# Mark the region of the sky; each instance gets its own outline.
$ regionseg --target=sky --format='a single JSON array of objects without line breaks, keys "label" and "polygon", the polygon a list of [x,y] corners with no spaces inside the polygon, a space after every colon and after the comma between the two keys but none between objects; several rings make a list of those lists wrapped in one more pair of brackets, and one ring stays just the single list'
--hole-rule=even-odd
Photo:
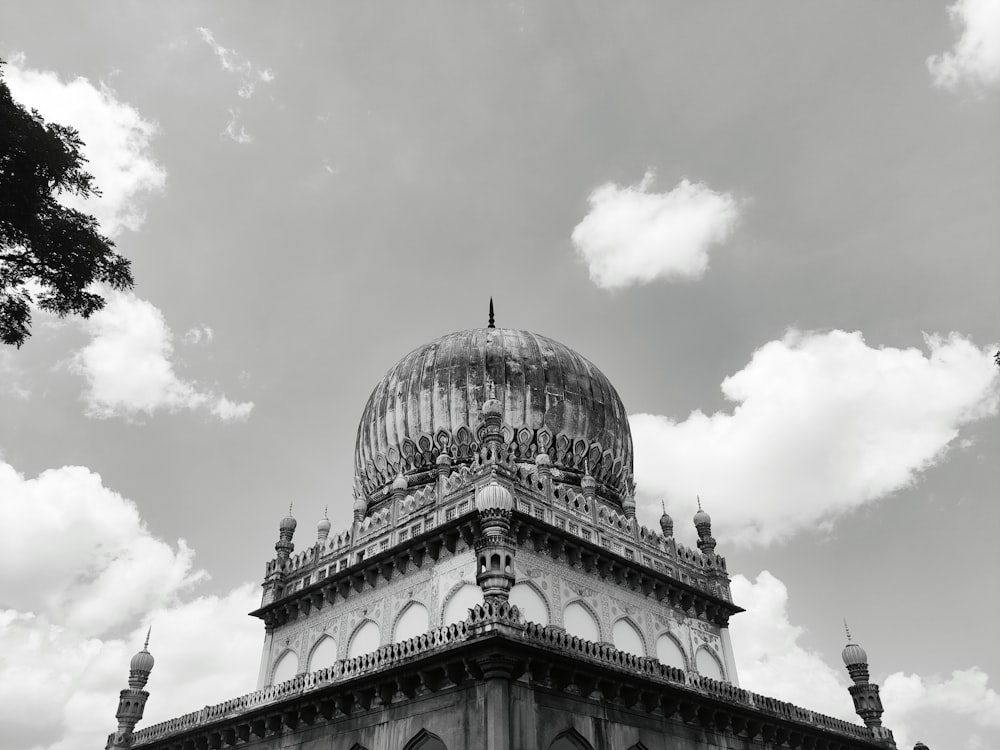
[{"label": "sky", "polygon": [[994,0],[849,2],[462,3],[5,3],[0,6],[0,56],[13,96],[52,121],[78,127],[102,197],[83,203],[133,264],[136,285],[87,321],[35,314],[33,336],[23,348],[0,351],[0,725],[0,749],[100,747],[110,730],[129,660],[152,623],[153,669],[145,725],[254,689],[264,626],[250,617],[281,518],[293,502],[299,549],[308,546],[326,506],[335,531],[350,525],[354,440],[364,401],[388,367],[414,347],[453,330],[484,326],[491,295],[499,325],[542,333],[579,351],[609,375],[631,415],[640,521],[655,528],[662,497],[682,541],[693,544],[695,499],[700,494],[733,577],[733,599],[748,610],[730,624],[742,686],[855,722],[841,659],[844,617],[867,653],[899,746],[980,750],[1000,746],[1000,650],[990,637],[1000,611],[996,582],[1000,437],[996,289],[1000,271],[1000,2]]}]

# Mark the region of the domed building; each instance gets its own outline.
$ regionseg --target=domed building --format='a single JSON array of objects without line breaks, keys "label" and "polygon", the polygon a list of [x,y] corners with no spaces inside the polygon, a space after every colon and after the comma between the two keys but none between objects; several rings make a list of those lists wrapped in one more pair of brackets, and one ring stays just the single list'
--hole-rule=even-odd
[{"label": "domed building", "polygon": [[353,517],[338,533],[324,517],[315,536],[295,552],[296,521],[291,514],[280,522],[274,557],[266,564],[261,607],[251,614],[263,623],[264,643],[256,692],[134,732],[133,721],[109,737],[108,747],[185,748],[334,748],[346,750],[573,750],[759,749],[785,747],[827,749],[895,747],[870,704],[862,727],[740,689],[728,631],[729,619],[742,611],[732,600],[725,558],[716,553],[709,515],[700,509],[695,519],[699,549],[688,549],[673,538],[673,521],[665,510],[657,531],[641,526],[635,515],[632,442],[625,405],[605,375],[580,353],[537,333],[494,327],[491,307],[490,326],[449,334],[417,348],[398,361],[372,389],[357,430]]}]

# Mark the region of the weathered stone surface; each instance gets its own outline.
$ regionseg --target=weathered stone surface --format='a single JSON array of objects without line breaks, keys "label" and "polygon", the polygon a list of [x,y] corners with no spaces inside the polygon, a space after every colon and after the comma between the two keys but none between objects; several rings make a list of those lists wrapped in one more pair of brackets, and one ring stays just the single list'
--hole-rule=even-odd
[{"label": "weathered stone surface", "polygon": [[556,466],[580,473],[587,464],[594,476],[624,496],[632,486],[632,444],[626,410],[613,386],[594,364],[561,343],[531,332],[502,328],[483,328],[451,333],[413,350],[388,371],[370,395],[359,424],[355,461],[357,475],[371,489],[402,471],[409,474],[433,466],[433,458],[444,448],[459,461],[468,456],[459,443],[476,443],[481,422],[481,406],[489,398],[491,384],[501,405],[506,442],[519,457],[530,460],[540,449],[550,454]]}]

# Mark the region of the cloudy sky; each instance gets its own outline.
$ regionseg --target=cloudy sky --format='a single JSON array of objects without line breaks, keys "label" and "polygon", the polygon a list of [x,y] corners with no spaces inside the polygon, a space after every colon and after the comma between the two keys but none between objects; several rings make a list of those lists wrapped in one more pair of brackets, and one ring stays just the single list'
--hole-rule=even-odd
[{"label": "cloudy sky", "polygon": [[14,98],[81,132],[103,197],[86,205],[133,263],[137,285],[87,322],[36,316],[33,338],[20,350],[0,351],[0,716],[2,749],[98,747],[111,728],[129,657],[151,621],[155,657],[146,724],[254,689],[263,627],[248,616],[283,513],[294,501],[299,547],[309,545],[326,504],[335,528],[349,525],[354,438],[363,403],[384,371],[411,348],[447,332],[485,324],[488,296],[496,299],[498,324],[544,333],[580,351],[611,377],[632,416],[641,520],[653,526],[663,497],[683,539],[694,540],[690,519],[700,493],[734,577],[733,596],[748,610],[731,624],[743,686],[855,720],[840,659],[844,616],[870,656],[899,745],[980,750],[1000,745],[1000,651],[990,636],[1000,611],[996,587],[1000,432],[997,369],[1000,209],[1000,1],[833,3],[478,3],[364,4],[108,3],[0,5],[0,55]]}]

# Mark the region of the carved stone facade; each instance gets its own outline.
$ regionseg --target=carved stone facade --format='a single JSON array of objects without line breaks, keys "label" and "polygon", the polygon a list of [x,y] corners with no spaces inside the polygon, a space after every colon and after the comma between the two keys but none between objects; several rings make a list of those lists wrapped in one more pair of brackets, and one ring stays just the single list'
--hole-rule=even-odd
[{"label": "carved stone facade", "polygon": [[[177,750],[250,746],[264,748],[561,750],[568,747],[607,750],[798,748],[840,750],[894,746],[888,730],[851,724],[740,689],[728,633],[729,619],[743,610],[732,602],[725,559],[716,553],[709,516],[698,511],[699,551],[675,542],[670,521],[655,532],[637,523],[631,481],[631,438],[623,406],[604,376],[580,356],[540,336],[490,329],[447,336],[405,357],[374,390],[359,429],[354,523],[333,536],[328,521],[321,521],[315,543],[294,553],[295,518],[281,521],[275,557],[266,564],[261,607],[252,614],[264,622],[265,638],[257,692],[118,738],[109,738],[109,747],[136,746]],[[463,376],[449,381],[447,399],[436,392],[445,371]],[[560,443],[559,428],[571,431],[573,438]],[[470,361],[456,363],[460,350]]]}]

